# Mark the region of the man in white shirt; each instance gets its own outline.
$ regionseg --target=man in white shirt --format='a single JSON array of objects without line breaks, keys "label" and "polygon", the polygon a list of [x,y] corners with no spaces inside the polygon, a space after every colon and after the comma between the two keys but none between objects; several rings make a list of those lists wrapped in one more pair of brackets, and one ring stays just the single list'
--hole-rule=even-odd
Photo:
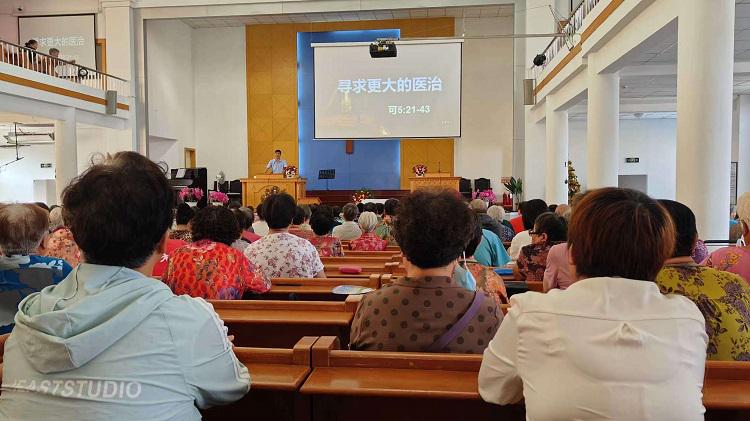
[{"label": "man in white shirt", "polygon": [[522,208],[518,210],[521,214],[525,230],[516,234],[511,243],[509,250],[509,254],[512,260],[514,261],[518,259],[521,250],[525,245],[530,245],[532,241],[529,230],[533,229],[536,218],[543,213],[548,212],[549,209],[546,203],[540,199],[533,199],[523,203]]},{"label": "man in white shirt", "polygon": [[332,232],[333,236],[343,241],[348,241],[358,239],[362,234],[361,228],[359,226],[355,221],[359,215],[359,211],[356,205],[352,203],[347,203],[343,209],[343,214],[344,220],[343,224],[335,227]]},{"label": "man in white shirt", "polygon": [[512,296],[509,312],[485,352],[479,374],[479,393],[485,401],[501,405],[525,400],[527,420],[617,419],[624,420],[703,420],[702,390],[707,342],[704,318],[694,303],[682,295],[663,295],[653,280],[671,253],[674,243],[674,228],[666,211],[645,194],[627,189],[606,188],[589,192],[577,206],[571,221],[568,240],[571,253],[571,273],[578,281],[564,291],[553,290],[545,294],[531,292]]},{"label": "man in white shirt", "polygon": [[275,150],[275,155],[274,159],[270,160],[267,165],[265,173],[268,174],[284,174],[284,169],[287,165],[286,161],[281,159],[281,154],[282,154],[281,150]]}]

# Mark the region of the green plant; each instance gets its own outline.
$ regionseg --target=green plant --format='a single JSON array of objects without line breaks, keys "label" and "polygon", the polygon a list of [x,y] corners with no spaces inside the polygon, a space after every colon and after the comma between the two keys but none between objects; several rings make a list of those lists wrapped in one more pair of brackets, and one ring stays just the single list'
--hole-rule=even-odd
[{"label": "green plant", "polygon": [[522,179],[518,178],[511,177],[509,181],[503,184],[506,189],[513,195],[521,195],[523,192],[523,184]]}]

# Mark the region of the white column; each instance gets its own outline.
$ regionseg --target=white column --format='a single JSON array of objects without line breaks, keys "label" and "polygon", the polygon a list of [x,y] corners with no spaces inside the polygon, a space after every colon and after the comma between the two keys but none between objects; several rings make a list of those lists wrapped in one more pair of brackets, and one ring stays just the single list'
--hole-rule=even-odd
[{"label": "white column", "polygon": [[618,186],[619,160],[619,88],[620,79],[618,74],[607,74],[597,73],[593,60],[590,56],[588,68],[587,141],[587,189]]},{"label": "white column", "polygon": [[733,59],[735,2],[731,0],[680,0],[679,5],[678,27],[677,134],[677,200],[690,207],[696,215],[699,234],[705,240],[727,239],[728,234],[729,193],[731,148]]},{"label": "white column", "polygon": [[738,102],[738,159],[737,182],[737,192],[738,196],[746,192],[750,191],[750,95],[740,95]]},{"label": "white column", "polygon": [[72,107],[65,110],[63,119],[55,121],[55,181],[58,204],[62,204],[61,197],[62,193],[65,188],[78,174],[77,140],[76,125],[76,110]]},{"label": "white column", "polygon": [[548,204],[559,204],[568,203],[567,172],[568,148],[569,135],[568,116],[568,111],[563,111],[555,110],[551,96],[547,96],[546,101],[546,156],[545,199]]}]

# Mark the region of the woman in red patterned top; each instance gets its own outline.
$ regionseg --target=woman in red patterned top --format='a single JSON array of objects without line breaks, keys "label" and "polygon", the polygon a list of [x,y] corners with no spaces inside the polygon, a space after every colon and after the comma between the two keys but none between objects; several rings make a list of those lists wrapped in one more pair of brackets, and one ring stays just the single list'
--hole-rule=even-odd
[{"label": "woman in red patterned top", "polygon": [[386,250],[388,242],[378,237],[373,231],[378,224],[377,216],[372,212],[363,212],[359,217],[359,225],[363,233],[359,238],[352,241],[350,247],[352,250],[371,251],[382,251]]},{"label": "woman in red patterned top", "polygon": [[310,220],[310,224],[315,235],[308,239],[317,249],[320,257],[340,257],[344,256],[341,241],[337,238],[329,234],[333,225],[332,218],[321,211],[318,211],[313,214]]},{"label": "woman in red patterned top", "polygon": [[182,294],[209,299],[242,299],[245,292],[264,293],[270,289],[270,280],[258,269],[254,267],[240,251],[229,246],[240,237],[240,230],[236,219],[232,212],[225,207],[209,206],[198,212],[192,222],[192,232],[193,242],[173,252],[169,257],[168,268],[163,277],[163,281],[169,286],[175,294]]}]

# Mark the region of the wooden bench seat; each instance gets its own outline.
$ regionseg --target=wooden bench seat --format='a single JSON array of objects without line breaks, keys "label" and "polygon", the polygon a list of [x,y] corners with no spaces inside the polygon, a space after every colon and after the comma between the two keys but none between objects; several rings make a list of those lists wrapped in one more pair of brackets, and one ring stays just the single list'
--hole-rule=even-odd
[{"label": "wooden bench seat", "polygon": [[345,257],[373,257],[396,256],[400,256],[402,251],[398,250],[372,251],[356,250],[350,250],[346,249],[348,250],[344,250]]},{"label": "wooden bench seat", "polygon": [[228,328],[229,334],[235,336],[235,346],[291,348],[302,336],[337,336],[343,343],[348,344],[351,323],[361,296],[348,296],[344,302],[310,301],[248,300],[211,300],[215,310]]},{"label": "wooden bench seat", "polygon": [[303,337],[291,349],[273,348],[250,348],[236,347],[234,351],[239,360],[247,366],[251,379],[251,389],[245,397],[235,403],[202,411],[204,420],[246,420],[252,413],[252,419],[283,420],[308,420],[310,416],[309,397],[299,394],[298,391],[311,372],[311,347],[319,337]]},{"label": "wooden bench seat", "polygon": [[322,301],[345,301],[346,295],[335,294],[332,292],[333,288],[343,285],[349,285],[365,287],[376,289],[380,288],[382,275],[389,279],[389,275],[385,275],[373,274],[366,278],[295,278],[275,278],[271,280],[272,284],[270,291],[260,296],[264,299],[291,300]]},{"label": "wooden bench seat", "polygon": [[359,266],[362,270],[359,276],[368,277],[373,274],[385,274],[390,273],[388,270],[386,265],[390,264],[390,262],[384,263],[359,264],[355,265],[348,263],[324,263],[324,268],[326,277],[331,278],[352,277],[352,274],[344,274],[340,272],[340,268],[344,266]]},{"label": "wooden bench seat", "polygon": [[321,257],[321,260],[324,265],[328,264],[351,265],[379,265],[392,262],[401,262],[401,256],[397,254],[396,255],[376,256],[348,256],[348,255],[341,257]]}]

